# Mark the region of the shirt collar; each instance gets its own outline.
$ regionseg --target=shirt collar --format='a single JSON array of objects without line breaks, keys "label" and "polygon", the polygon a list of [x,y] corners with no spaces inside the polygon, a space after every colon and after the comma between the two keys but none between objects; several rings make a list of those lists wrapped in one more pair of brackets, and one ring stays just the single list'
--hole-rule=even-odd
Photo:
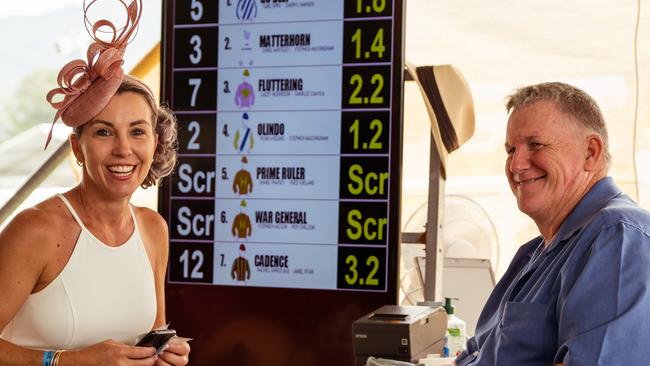
[{"label": "shirt collar", "polygon": [[596,183],[578,203],[571,212],[560,227],[557,234],[549,246],[546,250],[547,253],[553,250],[559,243],[568,239],[577,231],[587,224],[590,218],[604,206],[609,201],[615,197],[622,194],[621,190],[617,187],[611,177],[605,177]]}]

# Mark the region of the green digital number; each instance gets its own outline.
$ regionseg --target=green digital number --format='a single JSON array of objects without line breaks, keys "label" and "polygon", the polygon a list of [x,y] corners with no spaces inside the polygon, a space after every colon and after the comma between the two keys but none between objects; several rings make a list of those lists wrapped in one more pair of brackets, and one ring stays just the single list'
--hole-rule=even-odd
[{"label": "green digital number", "polygon": [[345,280],[348,285],[352,286],[356,285],[375,286],[379,286],[379,280],[374,277],[379,269],[379,261],[377,257],[373,255],[369,256],[366,260],[366,265],[370,270],[365,278],[360,278],[359,273],[357,269],[358,261],[357,257],[351,254],[346,257],[345,263],[349,265],[348,269],[349,273],[345,275]]},{"label": "green digital number", "polygon": [[363,4],[364,0],[357,0],[357,13],[360,14],[364,12],[369,13],[371,12],[380,13],[384,10],[386,5],[386,1],[384,0],[373,0],[371,6],[366,6],[364,10]]},{"label": "green digital number", "polygon": [[345,276],[345,280],[348,285],[354,285],[357,281],[358,277],[358,273],[356,269],[358,262],[356,256],[352,255],[348,255],[346,259],[345,263],[350,265],[348,269],[352,275],[351,277],[348,273]]},{"label": "green digital number", "polygon": [[359,94],[361,93],[363,86],[363,80],[362,76],[358,74],[354,74],[350,79],[349,84],[351,85],[355,85],[355,89],[350,96],[349,101],[350,104],[382,104],[384,101],[383,96],[380,95],[383,89],[384,83],[384,77],[380,74],[374,74],[371,79],[370,83],[373,85],[376,85],[375,89],[370,98],[364,97],[363,99]]},{"label": "green digital number", "polygon": [[[370,46],[370,51],[363,52],[363,57],[367,59],[371,57],[371,53],[376,53],[378,58],[382,58],[386,48],[384,44],[384,32],[383,28],[379,28]],[[362,59],[362,50],[363,46],[362,37],[363,33],[361,29],[357,29],[352,35],[351,40],[354,44],[355,54],[355,59]]]},{"label": "green digital number", "polygon": [[[362,145],[363,149],[375,150],[381,150],[383,146],[382,142],[378,141],[380,138],[383,130],[383,126],[382,122],[378,119],[373,119],[370,124],[370,130],[376,131],[375,132],[369,143],[363,143]],[[348,131],[353,134],[353,149],[358,151],[359,147],[359,119],[355,119]]]}]

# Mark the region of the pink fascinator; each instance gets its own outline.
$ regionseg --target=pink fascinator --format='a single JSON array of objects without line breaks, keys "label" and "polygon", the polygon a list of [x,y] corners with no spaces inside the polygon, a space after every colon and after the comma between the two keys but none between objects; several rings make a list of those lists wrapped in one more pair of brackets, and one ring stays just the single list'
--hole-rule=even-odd
[{"label": "pink fascinator", "polygon": [[[71,61],[64,66],[60,71],[57,78],[58,88],[52,89],[47,95],[47,101],[57,110],[45,145],[46,149],[52,137],[52,130],[56,122],[60,117],[64,124],[71,127],[77,127],[87,122],[103,110],[119,87],[124,77],[122,66],[126,47],[133,37],[140,19],[142,11],[142,0],[132,0],[128,6],[125,0],[118,0],[127,12],[126,24],[118,30],[110,20],[100,19],[91,25],[88,15],[88,9],[99,0],[91,0],[87,4],[85,0],[83,5],[85,26],[93,41],[87,49],[87,61],[79,59]],[[100,33],[108,34],[107,40],[100,38]],[[58,101],[53,100],[59,95],[63,97]]]}]

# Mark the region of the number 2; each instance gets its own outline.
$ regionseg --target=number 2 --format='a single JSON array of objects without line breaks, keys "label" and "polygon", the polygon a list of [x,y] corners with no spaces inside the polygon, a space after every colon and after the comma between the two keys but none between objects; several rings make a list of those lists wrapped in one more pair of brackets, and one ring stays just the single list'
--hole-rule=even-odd
[{"label": "number 2", "polygon": [[369,256],[366,261],[366,265],[370,267],[372,264],[372,268],[370,272],[367,276],[365,282],[366,285],[372,286],[376,286],[379,284],[378,279],[374,278],[374,276],[378,270],[379,266],[379,261],[377,257],[373,255],[374,256]]},{"label": "number 2", "polygon": [[356,88],[355,89],[352,93],[350,97],[349,102],[351,104],[361,104],[362,102],[362,98],[357,95],[361,92],[361,90],[363,85],[363,81],[362,77],[358,74],[354,74],[350,80],[349,84],[352,85],[357,84]]},{"label": "number 2", "polygon": [[371,130],[375,130],[376,128],[376,131],[369,144],[369,149],[382,149],[382,143],[381,141],[377,141],[381,136],[383,128],[382,122],[378,119],[373,119],[370,124],[370,128]]},{"label": "number 2", "polygon": [[200,149],[200,145],[197,141],[198,138],[200,133],[200,126],[198,122],[196,121],[191,121],[188,126],[188,131],[193,132],[193,133],[188,142],[187,147],[188,150],[198,150]]},{"label": "number 2", "polygon": [[378,84],[375,90],[370,99],[370,103],[375,104],[375,103],[379,104],[383,103],[383,96],[379,96],[379,94],[382,91],[384,82],[383,77],[381,74],[374,74],[372,78],[371,79],[371,84],[373,85]]}]

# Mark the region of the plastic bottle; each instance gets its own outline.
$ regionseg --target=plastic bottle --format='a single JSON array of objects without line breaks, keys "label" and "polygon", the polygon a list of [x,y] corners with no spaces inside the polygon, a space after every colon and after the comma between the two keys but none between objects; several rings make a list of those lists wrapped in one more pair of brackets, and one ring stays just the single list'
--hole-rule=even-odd
[{"label": "plastic bottle", "polygon": [[445,297],[445,307],[448,317],[447,333],[445,339],[445,344],[443,351],[445,357],[456,357],[464,350],[466,341],[466,323],[462,320],[454,315],[454,307],[452,304],[452,300],[458,300],[455,298],[451,298]]}]

